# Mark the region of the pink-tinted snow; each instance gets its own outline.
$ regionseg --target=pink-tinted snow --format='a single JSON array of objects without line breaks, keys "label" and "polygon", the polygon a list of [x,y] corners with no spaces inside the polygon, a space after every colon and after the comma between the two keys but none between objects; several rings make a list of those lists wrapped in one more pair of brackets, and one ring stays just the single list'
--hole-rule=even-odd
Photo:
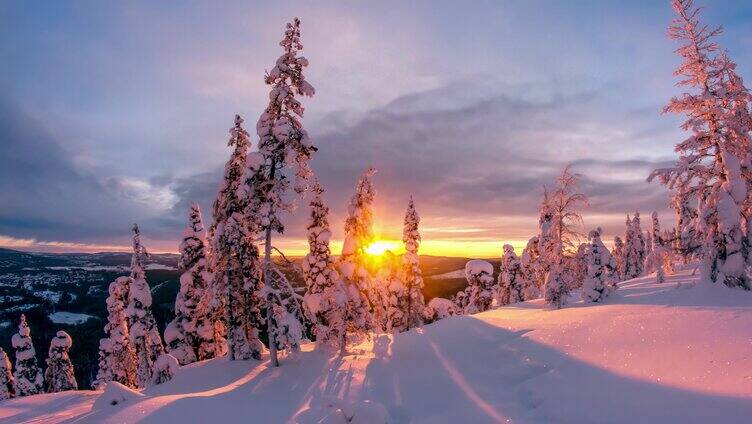
[{"label": "pink-tinted snow", "polygon": [[0,422],[248,422],[271,423],[298,422],[332,422],[374,423],[388,415],[389,423],[417,423],[558,422],[562,423],[611,422],[745,423],[752,417],[752,294],[718,285],[700,285],[689,267],[658,285],[651,276],[625,282],[602,304],[585,304],[575,292],[566,308],[549,311],[540,300],[515,304],[472,316],[454,317],[396,336],[381,335],[353,349],[344,357],[316,352],[307,344],[296,357],[286,358],[280,368],[270,368],[268,362],[213,360],[182,367],[171,381],[144,390],[144,397],[123,404],[90,411],[98,392],[72,392],[36,396],[0,402]]}]

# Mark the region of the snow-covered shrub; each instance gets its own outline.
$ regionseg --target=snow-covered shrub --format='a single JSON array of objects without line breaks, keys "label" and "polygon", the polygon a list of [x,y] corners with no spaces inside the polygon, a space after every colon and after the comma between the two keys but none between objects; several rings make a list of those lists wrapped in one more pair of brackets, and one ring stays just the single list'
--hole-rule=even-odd
[{"label": "snow-covered shrub", "polygon": [[611,254],[601,240],[600,236],[601,232],[600,228],[589,233],[589,243],[587,249],[587,257],[588,261],[587,276],[583,283],[582,292],[582,299],[589,302],[599,302],[606,298],[614,287],[615,283],[618,279],[615,262]]},{"label": "snow-covered shrub", "polygon": [[490,308],[493,301],[495,289],[495,281],[493,277],[493,266],[488,262],[481,260],[471,260],[466,263],[465,270],[465,276],[469,286],[465,289],[466,305],[463,313],[470,314],[486,311]]},{"label": "snow-covered shrub", "polygon": [[152,377],[151,384],[155,385],[163,383],[172,379],[180,366],[179,362],[176,357],[170,354],[161,354],[154,364],[154,372]]},{"label": "snow-covered shrub", "polygon": [[427,308],[430,308],[431,314],[431,322],[439,320],[452,316],[457,315],[457,309],[455,303],[448,299],[438,297],[431,299],[428,303]]},{"label": "snow-covered shrub", "polygon": [[115,381],[106,382],[102,387],[104,392],[94,401],[92,408],[93,411],[97,411],[126,403],[134,403],[145,395],[140,392]]},{"label": "snow-covered shrub", "polygon": [[74,372],[74,368],[69,355],[69,351],[72,345],[72,340],[69,334],[64,331],[58,331],[51,341],[48,354],[47,365],[45,372],[45,384],[48,392],[57,392],[71,390],[77,390],[77,383]]},{"label": "snow-covered shrub", "polygon": [[43,375],[41,370],[38,365],[35,351],[30,334],[30,330],[26,321],[25,315],[21,315],[18,333],[13,335],[11,342],[15,352],[16,364],[15,362],[14,380],[16,396],[25,396],[38,394],[43,392]]},{"label": "snow-covered shrub", "polygon": [[506,244],[503,247],[503,254],[501,260],[500,273],[498,278],[497,301],[498,305],[503,305],[520,302],[526,300],[525,295],[525,291],[526,283],[524,279],[525,277],[520,260],[515,253],[512,245]]},{"label": "snow-covered shrub", "polygon": [[0,400],[8,399],[15,396],[14,378],[12,372],[12,365],[5,351],[0,346]]}]

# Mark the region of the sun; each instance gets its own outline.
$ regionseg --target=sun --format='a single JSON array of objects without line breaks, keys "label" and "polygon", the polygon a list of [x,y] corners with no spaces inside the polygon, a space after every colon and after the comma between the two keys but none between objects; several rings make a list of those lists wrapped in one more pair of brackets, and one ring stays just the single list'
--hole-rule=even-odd
[{"label": "sun", "polygon": [[380,256],[384,255],[388,251],[394,251],[398,247],[396,243],[388,241],[382,240],[378,240],[373,242],[365,248],[365,252],[369,255],[374,256]]}]

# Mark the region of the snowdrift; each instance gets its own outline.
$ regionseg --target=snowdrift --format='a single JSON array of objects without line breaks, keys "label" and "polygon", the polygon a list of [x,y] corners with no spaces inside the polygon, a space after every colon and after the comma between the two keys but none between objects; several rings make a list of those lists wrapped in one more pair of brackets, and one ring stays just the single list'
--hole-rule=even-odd
[{"label": "snowdrift", "polygon": [[404,334],[377,336],[341,357],[313,351],[309,344],[297,356],[285,358],[282,368],[271,368],[266,361],[231,362],[217,359],[182,367],[169,382],[143,390],[143,397],[128,393],[127,400],[111,405],[112,392],[77,391],[35,396],[0,402],[0,422],[35,422],[118,423],[127,422],[380,423],[488,423],[509,421],[527,423],[639,422],[726,423],[750,422],[752,414],[752,293],[699,283],[688,268],[659,285],[652,276],[625,282],[604,304],[585,304],[574,300],[562,310],[547,310],[541,301],[519,303],[472,316],[452,317]]}]

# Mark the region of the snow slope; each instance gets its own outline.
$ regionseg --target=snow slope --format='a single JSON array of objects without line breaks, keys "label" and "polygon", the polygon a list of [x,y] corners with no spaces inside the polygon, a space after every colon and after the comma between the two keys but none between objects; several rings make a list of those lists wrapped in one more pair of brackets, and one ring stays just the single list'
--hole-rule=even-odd
[{"label": "snow slope", "polygon": [[297,357],[285,359],[281,368],[270,368],[267,361],[229,362],[222,358],[181,368],[173,381],[144,390],[144,397],[134,397],[114,406],[101,401],[95,410],[91,408],[100,392],[71,392],[45,395],[0,402],[0,422],[205,422],[312,423],[329,413],[328,423],[374,423],[383,412],[395,423],[485,423],[496,422],[549,423],[749,422],[752,415],[752,293],[697,283],[689,268],[670,278],[661,286],[649,277],[627,281],[603,304],[572,303],[562,310],[546,310],[540,300],[516,304],[472,316],[449,318],[413,331],[393,336],[382,335],[353,349],[343,358],[312,351],[308,344]]}]

